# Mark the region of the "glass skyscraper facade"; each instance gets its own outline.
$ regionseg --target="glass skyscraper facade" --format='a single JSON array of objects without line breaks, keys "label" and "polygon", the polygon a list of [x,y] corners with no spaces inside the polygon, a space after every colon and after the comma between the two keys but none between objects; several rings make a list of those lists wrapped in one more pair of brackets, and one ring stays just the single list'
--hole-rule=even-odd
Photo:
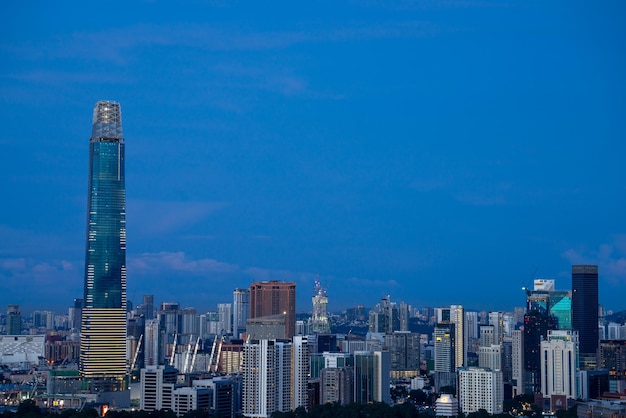
[{"label": "glass skyscraper facade", "polygon": [[80,369],[83,376],[89,378],[100,378],[123,381],[126,371],[126,210],[124,164],[124,142],[122,129],[121,112],[119,103],[108,101],[99,101],[94,107],[92,133],[90,140],[87,230],[84,287],[84,305],[82,319],[81,346],[80,353]]},{"label": "glass skyscraper facade", "polygon": [[574,265],[572,268],[572,329],[579,331],[580,353],[582,354],[596,356],[599,345],[598,314],[599,307],[598,290],[598,265]]}]

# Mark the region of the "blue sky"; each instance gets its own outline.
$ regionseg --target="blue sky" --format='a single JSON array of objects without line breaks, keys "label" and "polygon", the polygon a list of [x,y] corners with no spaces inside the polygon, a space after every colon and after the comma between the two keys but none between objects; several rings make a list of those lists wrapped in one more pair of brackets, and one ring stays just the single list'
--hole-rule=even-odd
[{"label": "blue sky", "polygon": [[89,136],[93,106],[99,99],[121,102],[125,138],[128,221],[128,296],[137,303],[144,293],[155,294],[155,301],[176,301],[203,311],[232,300],[232,290],[258,280],[277,279],[297,282],[299,311],[309,311],[315,276],[328,288],[331,311],[362,303],[370,307],[386,294],[419,307],[461,304],[471,309],[506,310],[524,303],[522,288],[536,277],[555,278],[559,289],[571,288],[571,264],[598,263],[600,270],[600,303],[611,309],[626,309],[625,137],[626,129],[626,6],[621,1],[415,1],[334,2],[106,2],[7,3],[1,34],[0,68],[0,169],[3,203],[0,207],[0,306],[17,302],[25,308],[63,309],[82,296]]}]

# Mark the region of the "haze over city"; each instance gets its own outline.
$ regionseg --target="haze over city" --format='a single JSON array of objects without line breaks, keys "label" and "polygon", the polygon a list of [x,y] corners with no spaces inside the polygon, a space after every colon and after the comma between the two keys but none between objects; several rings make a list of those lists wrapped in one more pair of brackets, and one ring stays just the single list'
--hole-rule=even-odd
[{"label": "haze over city", "polygon": [[0,231],[0,306],[17,303],[24,309],[66,309],[74,298],[83,297],[88,149],[93,104],[102,99],[121,103],[126,151],[128,298],[138,303],[143,293],[204,311],[231,300],[233,289],[262,279],[297,282],[297,311],[309,311],[316,276],[327,287],[331,312],[361,303],[371,307],[385,295],[418,306],[447,306],[456,302],[470,309],[503,310],[525,304],[522,289],[536,278],[554,278],[558,289],[571,289],[571,264],[598,264],[600,303],[608,309],[623,310],[626,269],[625,187],[624,180],[626,85],[624,6],[621,2],[470,2],[442,1],[281,4],[198,2],[184,6],[155,2],[113,2],[105,7],[80,3],[6,4],[7,20],[2,28],[0,98],[2,116],[0,175],[3,180]]}]

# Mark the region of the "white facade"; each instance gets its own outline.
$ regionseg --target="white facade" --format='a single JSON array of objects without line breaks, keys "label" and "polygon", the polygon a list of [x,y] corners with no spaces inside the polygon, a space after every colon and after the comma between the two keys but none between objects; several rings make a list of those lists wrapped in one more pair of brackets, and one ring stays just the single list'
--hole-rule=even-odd
[{"label": "white facade", "polygon": [[250,290],[246,288],[236,288],[233,293],[233,336],[238,339],[239,335],[239,332],[245,330],[247,319],[248,321],[250,310]]},{"label": "white facade", "polygon": [[468,367],[459,369],[459,400],[462,413],[469,413],[484,409],[491,415],[498,414],[503,412],[503,380],[501,371],[494,371],[483,368]]},{"label": "white facade", "polygon": [[218,309],[219,319],[219,323],[218,330],[220,335],[229,334],[232,330],[232,304],[228,303],[222,303],[217,305]]},{"label": "white facade", "polygon": [[479,367],[488,368],[492,370],[502,370],[502,361],[501,345],[492,345],[488,347],[479,347],[478,360],[479,358]]},{"label": "white facade", "polygon": [[174,385],[176,380],[176,373],[175,369],[166,368],[166,366],[149,366],[141,370],[141,388],[140,409],[147,411],[157,411],[166,408],[172,408],[172,393],[174,389]]},{"label": "white facade", "polygon": [[453,343],[454,339],[454,324],[447,325],[439,324],[434,327],[434,340],[435,359],[434,370],[437,372],[454,372],[454,347]]},{"label": "white facade", "polygon": [[293,336],[292,361],[292,378],[293,382],[292,386],[291,409],[295,409],[300,406],[306,407],[308,398],[307,393],[307,386],[309,371],[309,358],[308,341],[306,337],[298,336]]},{"label": "white facade", "polygon": [[552,395],[565,395],[571,399],[579,398],[577,376],[577,370],[579,361],[578,350],[578,331],[564,330],[549,330],[547,335],[548,339],[541,342],[541,390],[544,397],[549,397]]},{"label": "white facade", "polygon": [[450,322],[454,324],[454,348],[455,368],[463,367],[466,363],[466,341],[464,333],[465,333],[465,320],[464,309],[462,305],[450,305]]},{"label": "white facade", "polygon": [[516,383],[513,389],[513,397],[522,394],[524,390],[523,373],[523,334],[521,330],[514,330],[512,333],[512,378]]},{"label": "white facade", "polygon": [[159,332],[159,321],[155,319],[145,321],[144,351],[144,360],[145,366],[154,366],[159,364],[159,349],[160,345]]},{"label": "white facade", "polygon": [[295,336],[293,343],[285,341],[273,340],[261,340],[248,342],[244,346],[242,372],[242,408],[244,417],[259,418],[269,418],[274,411],[286,412],[301,406],[306,406],[307,398],[306,388],[309,369],[307,339],[301,336]]}]

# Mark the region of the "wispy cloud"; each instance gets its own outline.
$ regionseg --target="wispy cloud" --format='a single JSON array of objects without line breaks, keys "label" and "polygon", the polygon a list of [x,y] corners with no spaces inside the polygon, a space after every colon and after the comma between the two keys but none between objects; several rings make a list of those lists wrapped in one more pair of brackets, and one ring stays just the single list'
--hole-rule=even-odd
[{"label": "wispy cloud", "polygon": [[626,285],[626,235],[616,235],[610,243],[601,244],[597,249],[575,249],[571,248],[563,252],[562,256],[572,264],[594,264],[598,265],[600,276],[610,283],[618,285]]},{"label": "wispy cloud", "polygon": [[78,298],[82,293],[82,273],[83,265],[79,262],[59,259],[47,260],[36,260],[32,258],[19,257],[17,258],[0,258],[0,294],[5,303],[33,304],[33,300],[43,300],[50,304],[61,304],[61,306],[69,306],[71,300],[66,294],[73,294]]},{"label": "wispy cloud", "polygon": [[185,202],[165,201],[143,200],[128,200],[128,209],[129,224],[142,236],[152,236],[170,232],[175,232],[193,225],[201,221],[212,214],[228,206],[227,202]]},{"label": "wispy cloud", "polygon": [[186,256],[184,252],[163,252],[154,253],[144,253],[129,257],[128,264],[128,271],[140,275],[169,274],[173,272],[187,274],[198,275],[196,274],[209,275],[213,273],[222,274],[236,273],[240,270],[237,265],[221,262],[214,259],[205,258],[195,259]]}]

